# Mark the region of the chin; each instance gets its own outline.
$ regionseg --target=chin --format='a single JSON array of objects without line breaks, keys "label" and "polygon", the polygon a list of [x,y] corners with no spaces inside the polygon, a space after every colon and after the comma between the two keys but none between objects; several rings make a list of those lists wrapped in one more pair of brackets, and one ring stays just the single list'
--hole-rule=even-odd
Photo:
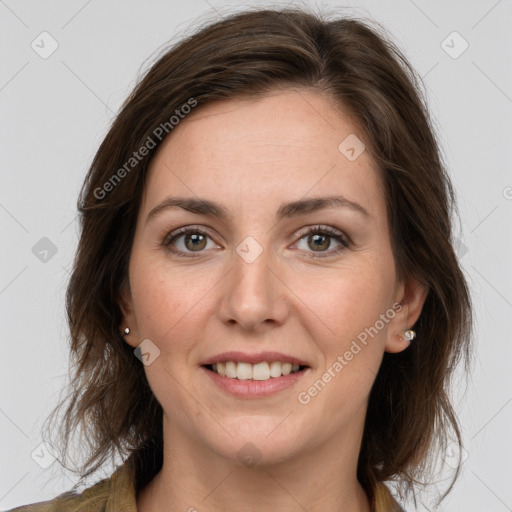
[{"label": "chin", "polygon": [[302,438],[298,437],[299,428],[295,425],[293,429],[291,424],[286,428],[285,424],[288,420],[285,415],[279,418],[272,416],[244,416],[235,418],[232,423],[224,423],[225,428],[231,435],[227,434],[219,438],[204,440],[216,454],[229,461],[241,466],[252,467],[257,464],[259,467],[279,464],[296,456],[300,450],[304,449]]}]

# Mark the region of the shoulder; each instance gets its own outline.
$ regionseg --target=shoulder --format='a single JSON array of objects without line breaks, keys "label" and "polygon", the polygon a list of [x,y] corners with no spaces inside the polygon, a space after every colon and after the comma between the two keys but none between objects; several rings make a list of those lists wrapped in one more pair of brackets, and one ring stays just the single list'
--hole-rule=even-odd
[{"label": "shoulder", "polygon": [[80,493],[69,491],[61,494],[52,500],[25,505],[10,510],[7,512],[107,512],[120,510],[120,505],[123,511],[130,512],[136,512],[135,502],[135,492],[129,470],[126,466],[121,466],[109,477],[98,482]]},{"label": "shoulder", "polygon": [[69,491],[62,494],[49,501],[39,502],[18,507],[9,511],[10,512],[87,512],[94,509],[95,512],[103,512],[108,495],[105,491],[103,482],[92,486],[81,493],[77,493]]}]

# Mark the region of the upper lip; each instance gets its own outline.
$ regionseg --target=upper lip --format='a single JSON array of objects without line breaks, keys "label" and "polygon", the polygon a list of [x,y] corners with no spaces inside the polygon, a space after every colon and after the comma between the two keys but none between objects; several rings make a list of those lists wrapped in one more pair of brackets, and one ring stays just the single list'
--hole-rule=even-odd
[{"label": "upper lip", "polygon": [[236,362],[244,362],[252,364],[256,364],[262,362],[270,362],[277,361],[283,363],[297,364],[301,366],[309,366],[308,363],[298,358],[277,352],[269,352],[269,351],[250,354],[238,351],[231,351],[227,352],[224,352],[208,358],[200,363],[203,366],[221,362],[227,362],[231,361]]}]

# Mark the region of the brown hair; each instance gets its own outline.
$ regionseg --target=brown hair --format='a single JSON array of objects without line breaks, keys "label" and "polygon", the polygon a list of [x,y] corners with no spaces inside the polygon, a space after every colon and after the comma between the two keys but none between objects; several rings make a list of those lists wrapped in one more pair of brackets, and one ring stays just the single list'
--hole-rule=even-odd
[{"label": "brown hair", "polygon": [[207,25],[166,51],[143,77],[123,105],[94,158],[81,192],[79,203],[81,234],[67,294],[67,311],[71,337],[72,375],[66,399],[67,407],[56,437],[66,455],[75,431],[83,432],[87,457],[80,470],[83,479],[98,469],[110,455],[140,452],[148,440],[162,438],[162,409],[148,385],[142,365],[121,335],[120,289],[126,284],[128,261],[148,166],[155,151],[134,163],[133,155],[151,139],[157,148],[161,141],[154,133],[159,125],[171,132],[170,120],[182,106],[196,101],[198,105],[242,95],[250,97],[284,87],[303,87],[327,94],[335,106],[341,106],[358,123],[370,154],[381,169],[385,186],[394,255],[399,278],[415,277],[429,289],[421,315],[414,328],[420,334],[408,349],[398,354],[385,354],[370,396],[358,467],[358,478],[371,497],[376,482],[396,478],[405,490],[412,490],[418,476],[425,476],[426,462],[437,444],[444,445],[450,430],[461,445],[460,431],[448,393],[450,377],[461,357],[468,368],[471,334],[471,305],[467,285],[453,249],[451,217],[454,212],[454,193],[436,140],[418,76],[401,53],[380,28],[359,20],[342,17],[331,20],[303,9],[269,10],[253,9]]}]

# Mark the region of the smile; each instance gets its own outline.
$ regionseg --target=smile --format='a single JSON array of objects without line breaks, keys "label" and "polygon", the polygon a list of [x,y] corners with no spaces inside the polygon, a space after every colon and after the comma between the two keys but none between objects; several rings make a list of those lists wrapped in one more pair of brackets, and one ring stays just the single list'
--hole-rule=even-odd
[{"label": "smile", "polygon": [[209,370],[218,374],[218,375],[232,379],[245,380],[265,381],[272,378],[276,378],[299,372],[307,367],[290,363],[284,363],[277,361],[273,361],[269,362],[265,361],[254,364],[244,362],[228,361],[226,362],[220,362],[204,366]]}]

